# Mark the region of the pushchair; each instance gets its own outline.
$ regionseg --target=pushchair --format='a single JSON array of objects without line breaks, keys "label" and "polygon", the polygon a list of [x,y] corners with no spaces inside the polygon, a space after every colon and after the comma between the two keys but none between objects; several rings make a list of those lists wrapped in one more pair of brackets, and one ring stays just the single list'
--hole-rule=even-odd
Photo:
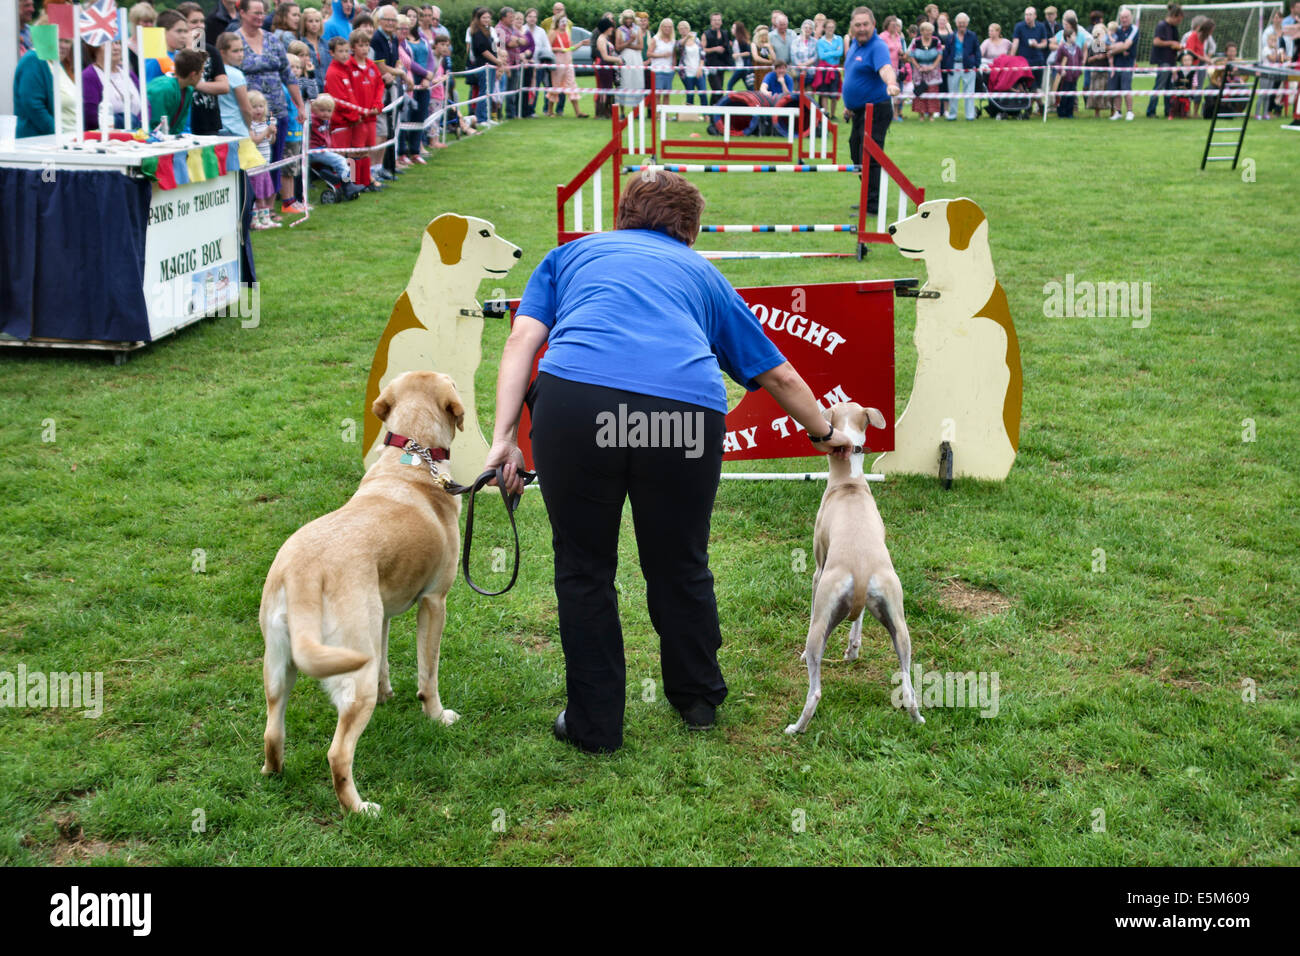
[{"label": "pushchair", "polygon": [[355,199],[361,190],[347,190],[348,183],[340,178],[332,168],[317,162],[308,162],[311,180],[322,182],[323,188],[318,202],[323,205],[338,203],[348,199]]},{"label": "pushchair", "polygon": [[1017,56],[1004,55],[996,58],[991,62],[988,80],[988,92],[989,98],[986,110],[991,117],[998,119],[1006,117],[1028,119],[1032,104],[1033,74],[1025,58]]}]

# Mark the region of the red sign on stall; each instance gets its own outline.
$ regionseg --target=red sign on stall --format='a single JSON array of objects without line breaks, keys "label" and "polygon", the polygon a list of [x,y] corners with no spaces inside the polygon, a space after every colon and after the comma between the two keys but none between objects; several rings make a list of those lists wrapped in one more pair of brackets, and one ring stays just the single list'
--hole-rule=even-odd
[{"label": "red sign on stall", "polygon": [[[894,280],[737,288],[770,339],[806,381],[823,409],[848,400],[879,409],[887,421],[886,429],[868,429],[866,448],[872,451],[892,451],[894,431]],[[764,389],[747,393],[727,415],[724,461],[808,457],[815,454],[803,430]],[[531,420],[525,406],[519,432],[519,443],[528,468],[533,468],[529,435]]]}]

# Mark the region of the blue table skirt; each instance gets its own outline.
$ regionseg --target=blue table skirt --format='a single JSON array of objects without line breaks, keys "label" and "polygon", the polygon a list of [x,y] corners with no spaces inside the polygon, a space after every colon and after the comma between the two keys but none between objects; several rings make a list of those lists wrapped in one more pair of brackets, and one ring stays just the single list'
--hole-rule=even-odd
[{"label": "blue table skirt", "polygon": [[[151,181],[130,178],[115,170],[28,169],[0,167],[0,332],[19,339],[44,338],[130,342],[151,340],[143,283],[146,233],[152,190]],[[243,282],[252,282],[254,275],[247,227],[250,208],[245,174],[240,174]]]}]

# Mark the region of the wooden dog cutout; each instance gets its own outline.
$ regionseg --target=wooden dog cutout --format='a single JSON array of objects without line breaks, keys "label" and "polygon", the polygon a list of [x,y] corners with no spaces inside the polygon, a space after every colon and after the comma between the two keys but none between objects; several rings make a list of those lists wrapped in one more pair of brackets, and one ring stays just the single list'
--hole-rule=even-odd
[{"label": "wooden dog cutout", "polygon": [[941,442],[948,441],[953,451],[953,477],[1004,480],[1018,451],[1022,396],[1022,372],[1018,341],[1005,293],[995,277],[988,241],[988,223],[980,207],[968,198],[924,202],[913,215],[890,226],[889,231],[900,254],[925,261],[928,279],[921,292],[938,292],[938,298],[918,297],[916,330],[917,370],[907,406],[895,424],[895,448],[874,460],[873,471],[886,474],[938,474]]},{"label": "wooden dog cutout", "polygon": [[411,279],[395,305],[376,349],[366,390],[363,439],[364,462],[368,469],[378,459],[382,446],[382,426],[371,408],[384,387],[403,372],[414,370],[440,371],[452,377],[464,407],[464,435],[457,440],[456,457],[450,462],[453,479],[468,485],[482,472],[489,447],[478,423],[474,377],[479,364],[484,318],[475,294],[484,278],[501,282],[522,254],[519,248],[496,235],[495,227],[485,220],[447,213],[437,217],[426,228]]}]

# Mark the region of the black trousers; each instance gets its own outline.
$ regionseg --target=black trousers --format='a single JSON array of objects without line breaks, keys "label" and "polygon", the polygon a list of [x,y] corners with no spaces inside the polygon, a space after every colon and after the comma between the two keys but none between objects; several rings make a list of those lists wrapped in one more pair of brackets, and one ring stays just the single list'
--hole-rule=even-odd
[{"label": "black trousers", "polygon": [[725,74],[725,70],[714,70],[706,73],[708,85],[711,91],[709,105],[714,105],[722,98],[722,91],[724,86]]},{"label": "black trousers", "polygon": [[[554,576],[567,685],[566,723],[569,735],[587,750],[613,751],[622,744],[627,679],[615,581],[620,524],[625,500],[630,500],[641,569],[645,579],[650,618],[660,640],[663,692],[678,710],[702,699],[716,706],[728,693],[716,658],[721,639],[708,552],[711,513],[719,479],[725,426],[723,413],[699,406],[540,374],[533,409],[531,439],[542,492],[552,529]],[[649,437],[628,427],[624,441],[604,416],[635,422],[635,412],[681,413],[683,425],[679,447],[627,447]]]},{"label": "black trousers", "polygon": [[[888,128],[892,119],[893,110],[891,101],[887,99],[874,104],[871,134],[872,140],[883,149]],[[865,130],[865,109],[854,109],[849,143],[851,162],[857,166],[863,163],[863,138]],[[868,184],[867,213],[875,215],[878,210],[879,182],[882,168],[872,159],[867,168]]]},{"label": "black trousers", "polygon": [[[1156,73],[1153,91],[1169,90],[1171,81],[1174,75],[1172,70],[1161,69]],[[1158,101],[1163,100],[1164,104],[1164,116],[1169,117],[1169,96],[1160,97],[1153,95],[1149,97],[1146,117],[1152,117],[1156,115]]]}]

